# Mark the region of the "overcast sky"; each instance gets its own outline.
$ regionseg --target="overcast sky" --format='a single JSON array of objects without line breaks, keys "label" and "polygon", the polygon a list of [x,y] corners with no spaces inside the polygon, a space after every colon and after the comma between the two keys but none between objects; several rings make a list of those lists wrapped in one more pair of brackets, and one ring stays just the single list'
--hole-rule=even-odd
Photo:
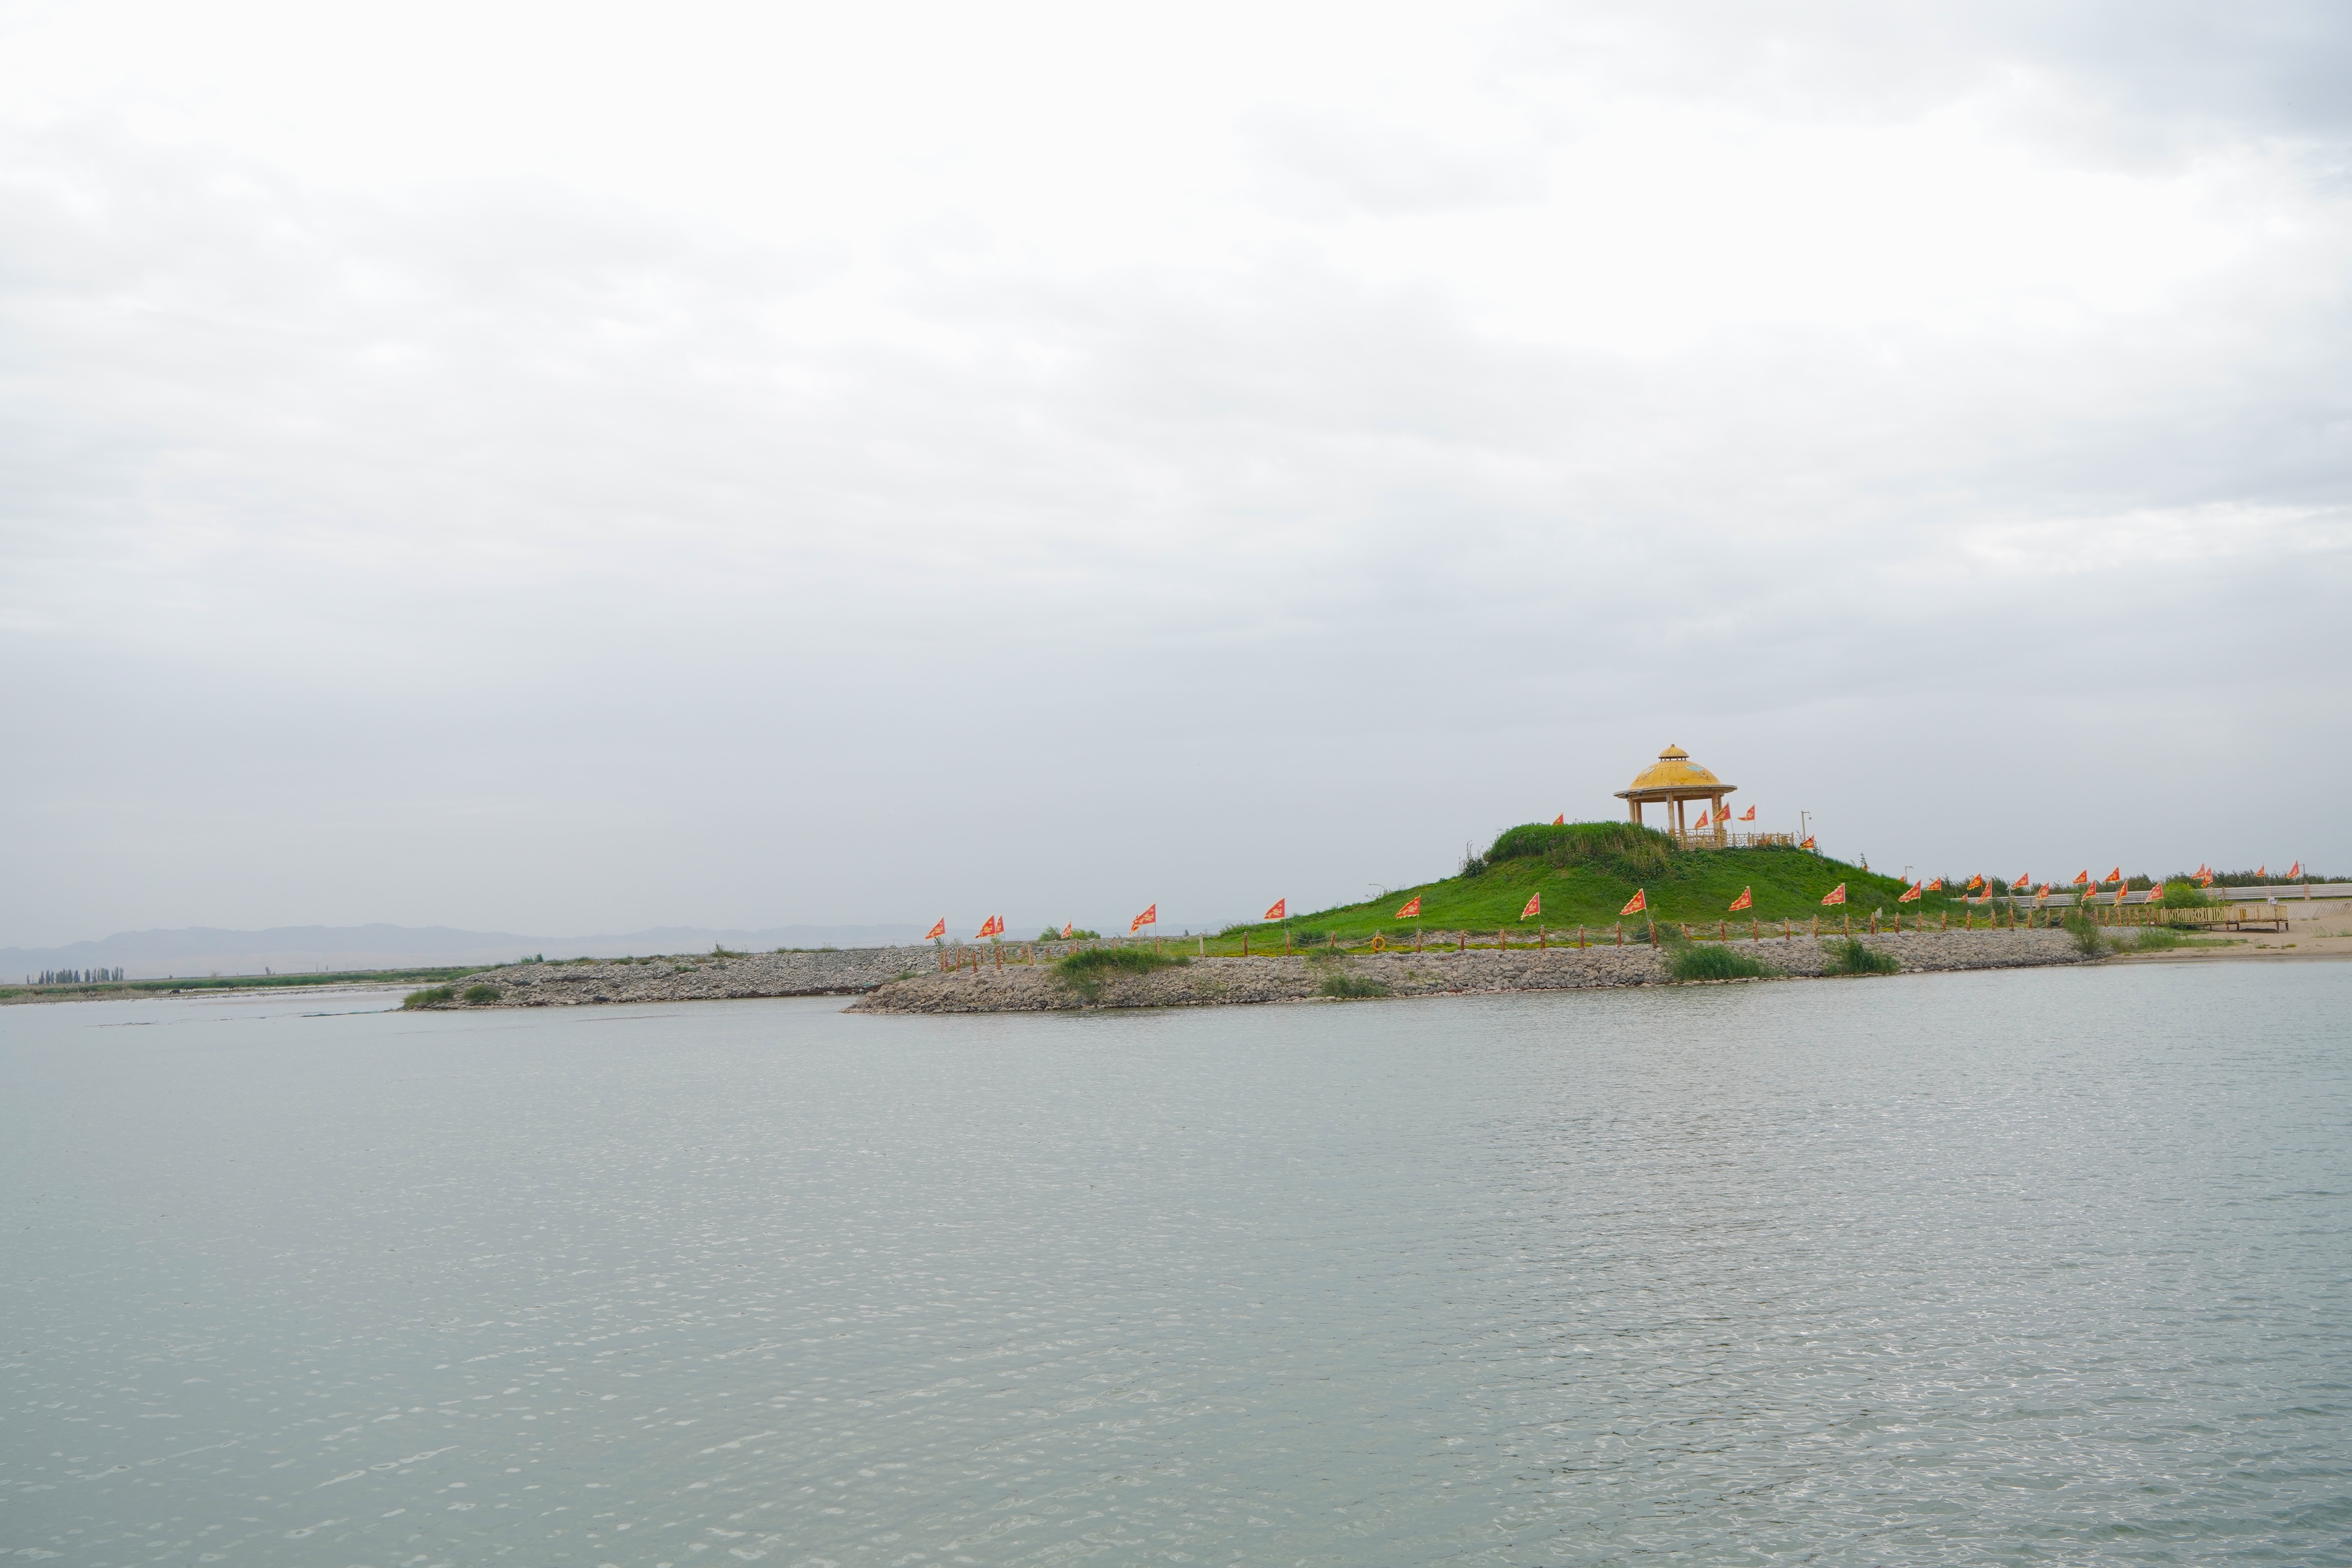
[{"label": "overcast sky", "polygon": [[396,921],[543,933],[797,921],[1119,922],[1151,900],[1177,925],[1310,907],[1452,871],[1465,844],[1521,820],[1619,815],[1612,792],[1674,741],[1785,828],[1807,810],[1830,851],[1959,873],[2352,862],[2352,7],[2254,4],[1171,5],[251,5],[0,4],[0,658],[9,699],[0,942],[54,943],[131,927]]}]

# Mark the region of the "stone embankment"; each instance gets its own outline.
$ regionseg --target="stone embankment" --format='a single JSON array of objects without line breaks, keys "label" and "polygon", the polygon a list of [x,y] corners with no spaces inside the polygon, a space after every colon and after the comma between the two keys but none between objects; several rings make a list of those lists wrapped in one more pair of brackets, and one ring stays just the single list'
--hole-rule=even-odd
[{"label": "stone embankment", "polygon": [[[1295,957],[1196,958],[1183,966],[1105,978],[1092,1001],[1043,964],[939,973],[935,967],[879,986],[847,1010],[885,1013],[968,1013],[1230,1005],[1314,1000],[1336,994],[1404,996],[1652,985],[1670,982],[1663,953],[1644,946],[1360,952],[1336,960]],[[2082,962],[2084,956],[2063,931],[2006,931],[1867,936],[1856,940],[1895,954],[1905,972],[2036,966]],[[1727,944],[1790,978],[1823,975],[1829,956],[1821,941],[1801,937]]]},{"label": "stone embankment", "polygon": [[498,1006],[537,1006],[863,994],[910,973],[937,972],[940,959],[934,949],[925,946],[717,956],[708,954],[585,963],[530,963],[502,966],[450,984],[460,996],[469,986],[487,985],[499,990]]}]

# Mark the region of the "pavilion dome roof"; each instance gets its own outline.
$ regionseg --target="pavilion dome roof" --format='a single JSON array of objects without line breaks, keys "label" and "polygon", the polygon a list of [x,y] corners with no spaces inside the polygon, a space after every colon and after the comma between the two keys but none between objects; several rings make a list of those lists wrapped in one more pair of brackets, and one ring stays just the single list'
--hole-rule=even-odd
[{"label": "pavilion dome roof", "polygon": [[1727,788],[1708,770],[1691,762],[1687,753],[1678,746],[1671,744],[1659,754],[1657,762],[1636,776],[1627,793],[1670,788]]}]

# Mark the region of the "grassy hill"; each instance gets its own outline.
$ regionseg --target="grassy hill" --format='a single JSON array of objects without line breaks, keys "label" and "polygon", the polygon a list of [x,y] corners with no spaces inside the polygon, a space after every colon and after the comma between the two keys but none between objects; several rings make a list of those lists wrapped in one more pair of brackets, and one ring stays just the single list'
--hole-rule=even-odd
[{"label": "grassy hill", "polygon": [[[1718,919],[1777,921],[1837,915],[1819,900],[1841,881],[1848,886],[1848,909],[1859,919],[1879,906],[1892,912],[1904,882],[1795,847],[1683,852],[1663,833],[1625,823],[1581,823],[1562,826],[1532,824],[1507,830],[1456,877],[1393,890],[1378,900],[1293,917],[1293,935],[1310,931],[1352,938],[1412,931],[1415,921],[1395,920],[1394,910],[1417,895],[1423,900],[1419,924],[1426,930],[1526,931],[1531,935],[1538,921],[1517,918],[1531,894],[1542,894],[1541,924],[1554,931],[1577,926],[1608,927],[1638,887],[1646,889],[1650,910],[1661,921],[1713,925]],[[1958,889],[1905,907],[1905,913],[1959,911]],[[1752,890],[1754,908],[1730,916],[1727,907],[1745,887]],[[1276,929],[1255,924],[1228,928],[1228,938]]]}]

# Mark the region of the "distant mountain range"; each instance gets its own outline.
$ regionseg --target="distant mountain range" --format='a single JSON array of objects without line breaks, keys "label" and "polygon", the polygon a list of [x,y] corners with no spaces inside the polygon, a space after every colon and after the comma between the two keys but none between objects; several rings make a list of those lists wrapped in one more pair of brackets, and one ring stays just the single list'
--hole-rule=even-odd
[{"label": "distant mountain range", "polygon": [[490,964],[530,955],[560,958],[705,952],[715,944],[751,952],[789,947],[869,947],[917,942],[925,928],[919,925],[793,925],[755,931],[668,927],[610,935],[555,938],[433,927],[414,928],[377,923],[348,927],[302,926],[250,931],[191,928],[126,932],[53,948],[0,948],[0,979],[57,969],[124,968],[128,978],[140,978]]}]

